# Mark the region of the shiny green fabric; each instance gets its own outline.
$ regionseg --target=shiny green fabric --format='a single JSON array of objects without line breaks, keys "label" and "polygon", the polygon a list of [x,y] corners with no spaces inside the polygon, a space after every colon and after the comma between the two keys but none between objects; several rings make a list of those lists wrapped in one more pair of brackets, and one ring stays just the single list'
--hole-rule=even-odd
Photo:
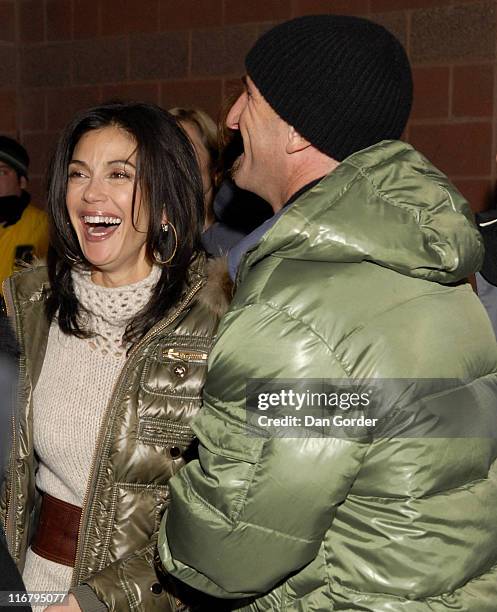
[{"label": "shiny green fabric", "polygon": [[[117,612],[128,610],[165,611],[176,610],[175,598],[164,591],[156,593],[150,588],[158,583],[153,561],[160,518],[169,500],[168,481],[194,453],[191,444],[194,436],[188,423],[201,407],[201,390],[205,380],[207,359],[221,314],[223,298],[216,279],[207,274],[204,257],[200,255],[192,265],[182,300],[131,350],[104,415],[94,457],[94,466],[84,506],[73,585],[88,584],[108,609]],[[32,393],[41,370],[46,349],[49,328],[44,313],[44,290],[48,285],[46,268],[42,267],[15,275],[9,279],[7,296],[21,349],[21,402],[18,429],[14,443],[15,463],[11,466],[0,501],[0,519],[5,526],[11,554],[21,570],[36,521],[36,504],[40,500],[35,490],[36,465],[33,441]],[[217,301],[210,298],[217,292]]]},{"label": "shiny green fabric", "polygon": [[[453,409],[493,424],[497,422],[497,347],[489,320],[465,278],[480,267],[483,247],[466,202],[441,173],[407,144],[391,140],[356,153],[288,208],[243,260],[238,275],[238,288],[210,358],[203,410],[192,424],[200,441],[199,460],[189,464],[170,483],[172,500],[159,532],[159,550],[166,570],[190,585],[219,597],[237,600],[232,607],[247,610],[409,612],[447,611],[495,612],[497,604],[497,438],[493,437],[407,437],[367,439],[266,438],[246,434],[245,423],[245,385],[248,378],[416,378],[410,408],[424,401],[449,421]],[[428,396],[422,379],[434,379]]]}]

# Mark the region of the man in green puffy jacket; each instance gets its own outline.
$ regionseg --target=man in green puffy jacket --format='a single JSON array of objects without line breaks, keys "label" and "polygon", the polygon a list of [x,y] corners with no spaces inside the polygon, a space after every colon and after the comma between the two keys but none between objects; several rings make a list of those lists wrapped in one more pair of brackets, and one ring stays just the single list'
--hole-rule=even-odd
[{"label": "man in green puffy jacket", "polygon": [[[227,118],[229,128],[241,131],[245,149],[234,170],[235,183],[269,200],[276,215],[230,253],[229,268],[237,290],[210,357],[203,409],[193,425],[199,440],[199,459],[188,464],[171,482],[171,503],[160,528],[159,551],[167,575],[242,610],[413,612],[496,612],[497,604],[497,347],[487,315],[465,279],[482,265],[482,244],[467,203],[443,175],[409,145],[398,140],[407,122],[412,96],[411,68],[401,44],[382,27],[357,17],[307,16],[276,26],[261,37],[246,57],[245,89]],[[285,433],[283,416],[299,417],[296,408],[265,394],[257,408],[266,420],[249,411],[245,388],[254,378],[276,383],[320,380],[350,382],[377,395],[367,416],[380,418],[378,428],[363,423],[348,433],[295,420]],[[270,418],[280,418],[280,430],[268,426]]]}]

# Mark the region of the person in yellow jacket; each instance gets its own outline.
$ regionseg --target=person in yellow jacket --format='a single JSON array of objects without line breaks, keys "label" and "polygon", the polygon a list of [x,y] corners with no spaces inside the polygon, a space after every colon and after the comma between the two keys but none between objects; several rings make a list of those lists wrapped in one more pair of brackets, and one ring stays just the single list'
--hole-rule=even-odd
[{"label": "person in yellow jacket", "polygon": [[25,148],[13,139],[6,136],[0,136],[0,284],[17,269],[21,262],[29,263],[35,258],[44,258],[47,253],[49,239],[48,222],[45,212],[30,203],[30,195],[27,190],[28,178],[29,157]]}]

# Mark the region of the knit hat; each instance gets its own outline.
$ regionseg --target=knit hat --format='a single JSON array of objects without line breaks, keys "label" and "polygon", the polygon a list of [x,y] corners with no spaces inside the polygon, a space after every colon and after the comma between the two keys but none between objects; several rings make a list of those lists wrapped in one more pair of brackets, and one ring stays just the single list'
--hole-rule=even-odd
[{"label": "knit hat", "polygon": [[13,139],[6,136],[0,136],[0,160],[12,167],[21,176],[28,177],[29,157],[27,151],[22,145]]},{"label": "knit hat", "polygon": [[245,61],[247,73],[271,107],[314,146],[339,162],[351,154],[385,139],[398,139],[406,125],[412,102],[412,78],[408,58],[400,42],[382,26],[365,19],[349,16],[320,15],[300,17],[283,23],[266,32],[255,44],[248,54]]}]

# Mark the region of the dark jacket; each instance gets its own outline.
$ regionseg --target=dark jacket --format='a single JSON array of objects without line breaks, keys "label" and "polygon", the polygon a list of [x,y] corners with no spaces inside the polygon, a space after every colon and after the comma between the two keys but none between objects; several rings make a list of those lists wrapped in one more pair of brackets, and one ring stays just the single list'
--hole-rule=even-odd
[{"label": "dark jacket", "polygon": [[[18,350],[14,335],[8,319],[0,313],[0,487],[3,480],[4,469],[10,452],[11,436],[13,429],[16,384],[17,380],[17,370]],[[24,592],[25,588],[20,575],[8,551],[4,533],[0,524],[0,609],[13,609],[9,605],[9,593]],[[25,606],[15,609],[26,610],[31,610],[31,606]]]}]

